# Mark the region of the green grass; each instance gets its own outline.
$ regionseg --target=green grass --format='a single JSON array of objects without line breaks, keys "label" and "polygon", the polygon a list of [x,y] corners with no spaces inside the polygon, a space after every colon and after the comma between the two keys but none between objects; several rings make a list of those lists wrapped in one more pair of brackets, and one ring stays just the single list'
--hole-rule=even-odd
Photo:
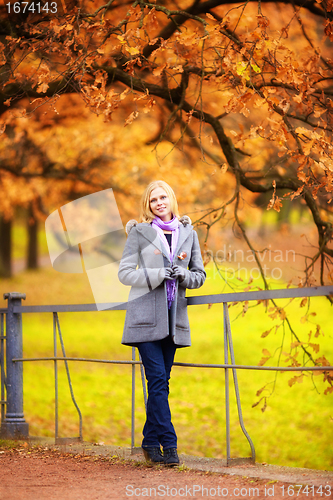
[{"label": "green grass", "polygon": [[[267,383],[267,388],[261,395],[268,395],[273,386],[276,372],[237,370],[245,426],[253,441],[257,452],[257,461],[283,465],[333,470],[333,395],[323,395],[324,387],[321,376],[305,376],[303,382],[289,387],[288,381],[294,374],[278,374],[273,395],[269,399],[266,411],[262,412],[263,402],[252,408],[258,398],[255,393]],[[225,425],[224,370],[210,368],[206,369],[174,367],[171,380],[170,399],[174,424],[178,435],[180,452],[204,456],[225,457]],[[126,446],[130,444],[131,398],[131,367],[83,362],[69,362],[75,396],[83,416],[83,435],[85,440]],[[59,317],[67,356],[107,359],[131,359],[131,349],[120,344],[125,313],[121,311],[92,313],[60,313]],[[3,292],[20,291],[27,294],[26,304],[75,303],[93,303],[93,298],[86,275],[65,275],[50,269],[22,273],[9,280],[2,280],[0,284],[1,298]],[[265,313],[263,305],[252,307],[242,316],[242,305],[230,307],[236,364],[257,365],[262,356],[262,349],[268,349],[274,357],[266,364],[277,365],[277,357],[275,352],[281,344],[283,333],[282,327],[264,339],[260,335],[276,323]],[[54,436],[54,383],[53,362],[39,361],[24,364],[24,416],[29,423],[31,435]],[[177,350],[176,361],[202,363],[223,363],[223,316],[222,305],[213,305],[210,309],[206,306],[190,306],[189,311],[192,334],[192,347]],[[23,319],[24,357],[53,356],[53,330],[51,314],[26,314]],[[61,437],[78,435],[78,418],[71,400],[63,364],[59,361],[59,433]],[[325,334],[320,340],[322,349],[316,356],[324,355],[332,361],[333,355],[331,320],[331,307],[324,298],[311,299],[311,307],[318,315],[311,320],[320,322]],[[231,449],[233,457],[249,456],[250,449],[239,427],[235,399],[231,385]],[[294,300],[288,306],[293,326],[301,338],[305,341],[309,330],[315,331],[315,326],[301,320],[305,308],[299,309],[300,300]],[[144,421],[144,409],[139,370],[137,367],[136,400],[136,446],[141,443],[141,431]],[[218,279],[210,279],[198,293],[218,293],[225,286]],[[290,339],[286,332],[285,351]],[[286,304],[287,300],[278,303]]]}]

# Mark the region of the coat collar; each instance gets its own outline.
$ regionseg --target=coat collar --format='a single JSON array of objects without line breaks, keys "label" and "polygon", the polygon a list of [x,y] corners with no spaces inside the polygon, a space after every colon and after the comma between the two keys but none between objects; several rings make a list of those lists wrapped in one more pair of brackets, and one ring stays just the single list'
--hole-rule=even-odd
[{"label": "coat collar", "polygon": [[[165,249],[155,229],[148,223],[141,223],[136,226],[138,231],[166,257],[170,262],[170,258]],[[177,256],[181,247],[190,234],[190,230],[191,230],[193,226],[189,224],[184,226],[181,222],[179,228],[179,236],[175,254],[175,258]]]}]

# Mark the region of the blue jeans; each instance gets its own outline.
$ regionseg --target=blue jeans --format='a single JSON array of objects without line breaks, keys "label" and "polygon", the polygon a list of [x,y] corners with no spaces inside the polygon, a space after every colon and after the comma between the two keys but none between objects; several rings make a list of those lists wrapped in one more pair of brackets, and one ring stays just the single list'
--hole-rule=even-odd
[{"label": "blue jeans", "polygon": [[145,342],[137,344],[138,349],[144,366],[146,378],[148,383],[148,395],[146,417],[146,421],[143,430],[143,436],[142,447],[159,447],[160,445],[164,448],[177,448],[177,437],[171,419],[171,414],[168,401],[170,372],[173,364],[176,348],[170,336],[161,340],[149,342]]}]

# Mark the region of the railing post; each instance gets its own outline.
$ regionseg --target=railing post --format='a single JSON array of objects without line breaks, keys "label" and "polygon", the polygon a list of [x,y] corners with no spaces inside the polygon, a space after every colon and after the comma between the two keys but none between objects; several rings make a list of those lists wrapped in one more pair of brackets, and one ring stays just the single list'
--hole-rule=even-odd
[{"label": "railing post", "polygon": [[13,439],[24,439],[29,437],[29,424],[25,421],[23,411],[23,369],[22,362],[12,362],[13,359],[23,357],[22,335],[22,317],[21,313],[14,313],[14,307],[21,306],[21,300],[26,298],[25,294],[13,292],[4,294],[4,299],[8,299],[8,306],[6,322],[6,370],[7,408],[5,418],[1,425],[0,434],[2,438]]},{"label": "railing post", "polygon": [[1,382],[0,384],[1,388],[0,392],[1,392],[0,396],[1,400],[0,402],[1,412],[1,422],[3,422],[5,417],[5,407],[6,403],[5,398],[5,388],[6,384],[5,375],[4,362],[5,358],[4,353],[5,344],[4,325],[4,318],[5,314],[2,312],[0,312],[0,368],[1,371],[0,376]]}]

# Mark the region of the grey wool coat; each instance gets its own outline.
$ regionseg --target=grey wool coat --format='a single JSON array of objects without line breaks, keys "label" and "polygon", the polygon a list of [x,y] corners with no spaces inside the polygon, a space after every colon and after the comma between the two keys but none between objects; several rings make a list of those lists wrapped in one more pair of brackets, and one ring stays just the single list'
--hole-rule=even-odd
[{"label": "grey wool coat", "polygon": [[[120,282],[131,287],[129,296],[122,340],[122,344],[134,346],[141,342],[160,340],[166,337],[170,334],[175,344],[179,347],[191,346],[190,328],[187,311],[187,300],[185,296],[186,288],[198,288],[202,286],[206,277],[197,234],[193,228],[189,217],[183,216],[179,222],[179,238],[173,262],[171,262],[156,230],[148,223],[138,223],[132,219],[126,226],[128,236],[119,268],[118,275]],[[181,282],[177,279],[176,285],[177,287],[175,299],[168,314],[165,274],[164,267],[171,267],[173,263],[185,269],[185,279]]]}]

